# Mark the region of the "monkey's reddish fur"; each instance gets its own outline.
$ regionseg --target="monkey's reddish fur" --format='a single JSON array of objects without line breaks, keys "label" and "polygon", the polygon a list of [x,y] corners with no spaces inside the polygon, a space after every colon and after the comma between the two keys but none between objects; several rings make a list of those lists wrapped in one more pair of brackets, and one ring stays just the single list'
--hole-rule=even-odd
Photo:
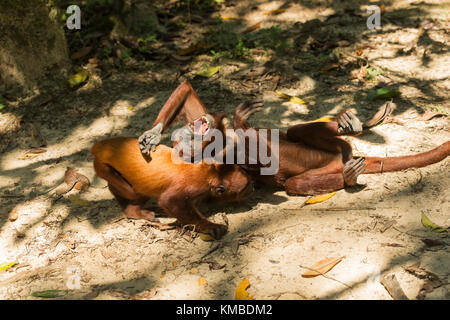
[{"label": "monkey's reddish fur", "polygon": [[[150,198],[157,198],[159,206],[163,209],[168,216],[176,218],[183,224],[194,224],[199,232],[208,233],[219,239],[226,231],[226,226],[213,223],[207,220],[194,206],[197,201],[209,196],[227,200],[237,200],[244,196],[251,189],[250,178],[237,166],[200,163],[196,164],[181,162],[174,163],[171,159],[172,148],[162,145],[157,146],[156,151],[152,152],[150,162],[143,156],[139,148],[137,139],[120,137],[101,141],[94,144],[91,150],[94,157],[94,168],[98,176],[108,181],[109,189],[115,196],[124,209],[126,216],[133,218],[143,218],[151,220],[155,216],[152,212],[142,209],[143,204]],[[216,193],[218,187],[223,193]]]}]

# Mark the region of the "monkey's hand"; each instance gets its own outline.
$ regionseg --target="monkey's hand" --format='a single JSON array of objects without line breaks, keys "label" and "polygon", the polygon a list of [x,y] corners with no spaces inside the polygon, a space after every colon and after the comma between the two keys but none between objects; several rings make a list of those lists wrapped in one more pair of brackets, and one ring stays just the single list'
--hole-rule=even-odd
[{"label": "monkey's hand", "polygon": [[144,155],[149,155],[150,153],[150,149],[154,152],[156,148],[156,147],[160,142],[162,133],[163,125],[162,123],[158,123],[156,126],[149,130],[144,132],[139,138],[138,140],[141,151]]},{"label": "monkey's hand", "polygon": [[345,110],[347,111],[342,112],[337,115],[338,127],[338,133],[341,135],[356,135],[361,133],[363,128],[362,124],[358,118],[349,110]]},{"label": "monkey's hand", "polygon": [[245,124],[248,118],[253,114],[261,110],[264,103],[261,101],[247,101],[240,104],[236,108],[234,112],[234,127],[239,127],[244,124]]},{"label": "monkey's hand", "polygon": [[343,169],[343,173],[344,181],[347,186],[355,186],[357,183],[357,177],[365,171],[366,164],[364,163],[365,159],[362,157],[358,157],[360,158],[354,158],[346,162]]}]

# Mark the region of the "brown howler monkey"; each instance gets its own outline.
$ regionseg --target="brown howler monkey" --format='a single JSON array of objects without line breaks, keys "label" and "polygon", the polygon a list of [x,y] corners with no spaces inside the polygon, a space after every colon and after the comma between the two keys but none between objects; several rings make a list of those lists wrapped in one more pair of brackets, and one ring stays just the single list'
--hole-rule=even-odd
[{"label": "brown howler monkey", "polygon": [[155,147],[149,162],[142,154],[137,139],[120,137],[105,140],[95,143],[91,150],[94,157],[94,168],[97,175],[107,181],[109,189],[122,207],[127,217],[132,218],[154,220],[154,212],[141,208],[149,198],[156,198],[159,206],[163,209],[168,216],[176,218],[183,224],[194,224],[198,232],[211,234],[216,239],[221,237],[227,232],[227,226],[210,222],[201,214],[195,206],[196,202],[206,197],[211,197],[223,200],[239,200],[252,190],[251,179],[238,165],[208,164],[203,162],[196,164],[180,161],[176,163],[172,161],[172,148],[162,145]]},{"label": "brown howler monkey", "polygon": [[[444,160],[450,153],[450,140],[430,151],[414,155],[394,157],[362,157],[358,158],[353,156],[351,145],[339,136],[348,135],[357,135],[370,125],[362,125],[358,118],[349,110],[339,113],[335,122],[314,122],[292,126],[285,133],[280,131],[279,142],[279,171],[274,175],[268,176],[260,175],[261,164],[251,165],[243,165],[253,178],[286,188],[287,193],[291,195],[313,195],[335,191],[350,186],[355,186],[358,174],[378,173],[401,170],[413,167],[422,167]],[[255,110],[250,104],[244,103],[237,107],[234,113],[234,128],[245,130],[250,128],[246,120]],[[378,119],[369,123],[373,125],[386,116],[378,113]],[[258,138],[258,129],[256,129]]]},{"label": "brown howler monkey", "polygon": [[[231,127],[228,119],[225,113],[208,113],[205,107],[195,91],[187,80],[186,80],[178,86],[163,106],[159,113],[150,130],[144,132],[139,138],[139,147],[144,155],[150,155],[150,150],[160,143],[161,135],[176,119],[182,119],[186,125],[180,131],[181,134],[186,133],[184,137],[189,139],[193,137],[194,129],[194,123],[200,122],[199,128],[201,132],[195,132],[204,135],[211,129],[216,129],[221,131],[224,139],[224,145],[226,145],[225,140],[225,130]],[[253,102],[250,107],[257,109],[263,105],[259,102]],[[209,141],[203,140],[202,145],[202,150],[211,142],[215,140]],[[179,142],[175,139],[174,146]]]}]

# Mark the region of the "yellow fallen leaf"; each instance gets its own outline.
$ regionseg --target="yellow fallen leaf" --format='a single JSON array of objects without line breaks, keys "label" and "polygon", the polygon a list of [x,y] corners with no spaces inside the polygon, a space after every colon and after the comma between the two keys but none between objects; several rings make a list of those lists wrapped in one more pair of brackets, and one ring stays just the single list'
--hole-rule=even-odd
[{"label": "yellow fallen leaf", "polygon": [[207,280],[203,278],[199,278],[198,281],[198,286],[201,286],[207,283]]},{"label": "yellow fallen leaf", "polygon": [[70,87],[72,88],[82,83],[87,80],[88,75],[88,71],[87,70],[83,70],[69,77],[68,82]]},{"label": "yellow fallen leaf", "polygon": [[286,11],[286,9],[276,9],[274,10],[266,11],[262,14],[267,15],[274,15],[282,13]]},{"label": "yellow fallen leaf", "polygon": [[208,78],[217,73],[221,68],[221,66],[217,66],[215,67],[211,67],[205,68],[197,72],[196,75],[203,77]]},{"label": "yellow fallen leaf", "polygon": [[31,152],[29,151],[17,159],[22,160],[31,159],[36,157],[39,156],[40,153],[35,152]]},{"label": "yellow fallen leaf", "polygon": [[[338,263],[344,258],[342,257],[338,258],[327,258],[320,261],[315,264],[310,268],[312,269],[307,271],[301,276],[304,277],[312,277],[319,276],[319,275],[327,273],[329,271]],[[318,271],[313,271],[316,270]]]},{"label": "yellow fallen leaf", "polygon": [[322,202],[330,198],[336,194],[336,192],[332,192],[332,193],[325,194],[316,196],[307,200],[305,203],[308,204],[313,204]]},{"label": "yellow fallen leaf", "polygon": [[289,101],[293,103],[300,104],[307,104],[307,102],[297,97],[294,96],[290,98]]},{"label": "yellow fallen leaf", "polygon": [[292,96],[289,95],[281,92],[281,91],[276,90],[275,92],[282,98],[286,99],[290,99]]},{"label": "yellow fallen leaf", "polygon": [[13,222],[17,220],[18,219],[18,215],[17,208],[14,208],[9,214],[9,218],[8,216],[9,221]]},{"label": "yellow fallen leaf", "polygon": [[69,201],[76,205],[83,206],[83,207],[90,206],[91,204],[85,200],[82,199],[75,195],[70,195],[68,198]]},{"label": "yellow fallen leaf", "polygon": [[307,102],[295,96],[293,96],[289,95],[277,90],[278,91],[275,91],[281,98],[289,100],[289,102],[290,102],[298,104],[307,104]]},{"label": "yellow fallen leaf", "polygon": [[237,17],[229,16],[221,16],[221,20],[225,21],[232,20],[237,20]]},{"label": "yellow fallen leaf", "polygon": [[310,122],[330,122],[335,121],[338,119],[334,116],[324,116],[322,117],[312,121]]},{"label": "yellow fallen leaf", "polygon": [[197,274],[198,273],[198,269],[196,268],[192,268],[189,272],[192,274]]},{"label": "yellow fallen leaf", "polygon": [[17,262],[12,262],[10,263],[5,263],[0,265],[0,271],[6,270],[18,264]]},{"label": "yellow fallen leaf", "polygon": [[198,50],[207,48],[209,46],[208,43],[204,42],[205,41],[200,41],[186,48],[180,49],[177,50],[177,54],[180,55],[187,55],[192,53]]},{"label": "yellow fallen leaf", "polygon": [[250,284],[248,279],[246,278],[244,278],[239,284],[237,288],[236,287],[235,300],[254,300],[253,296],[249,296],[249,294],[246,290],[247,288]]},{"label": "yellow fallen leaf", "polygon": [[199,233],[200,240],[201,238],[204,241],[212,241],[215,239],[209,234],[203,233]]}]

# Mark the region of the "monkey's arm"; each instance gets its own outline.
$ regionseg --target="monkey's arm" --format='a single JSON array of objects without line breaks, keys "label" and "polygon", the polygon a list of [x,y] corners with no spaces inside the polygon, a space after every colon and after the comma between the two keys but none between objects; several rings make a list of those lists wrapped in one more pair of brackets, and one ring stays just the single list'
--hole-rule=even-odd
[{"label": "monkey's arm", "polygon": [[157,117],[150,130],[144,132],[139,138],[139,146],[143,154],[149,154],[151,148],[154,152],[154,148],[160,143],[161,135],[178,117],[182,117],[187,124],[199,118],[207,113],[207,110],[190,84],[186,79],[171,95],[162,108]]}]

